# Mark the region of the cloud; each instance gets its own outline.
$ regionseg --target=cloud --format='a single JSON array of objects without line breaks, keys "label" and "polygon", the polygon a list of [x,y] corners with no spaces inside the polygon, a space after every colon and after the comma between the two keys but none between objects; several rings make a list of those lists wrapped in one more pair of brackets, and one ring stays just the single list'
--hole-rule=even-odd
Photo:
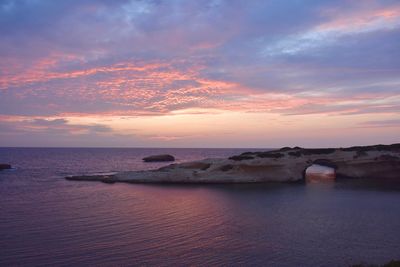
[{"label": "cloud", "polygon": [[0,2],[0,58],[0,115],[31,118],[20,123],[37,130],[50,125],[57,131],[93,132],[100,133],[104,129],[72,127],[70,122],[56,121],[34,121],[37,117],[50,118],[63,118],[75,113],[84,116],[160,116],[190,113],[194,110],[202,112],[220,112],[267,113],[285,115],[313,114],[350,116],[357,114],[398,114],[400,103],[400,60],[400,6],[398,1],[352,1],[340,0],[282,1],[278,0],[264,1],[140,1],[130,0],[108,1],[52,1],[6,0]]},{"label": "cloud", "polygon": [[72,135],[93,135],[106,133],[111,133],[112,129],[108,126],[100,124],[73,124],[69,123],[67,119],[62,118],[54,119],[45,119],[41,118],[29,119],[24,118],[20,119],[9,116],[7,120],[0,121],[0,127],[4,133],[35,133],[58,134],[67,136]]},{"label": "cloud", "polygon": [[45,119],[34,119],[31,121],[28,122],[34,125],[48,127],[54,127],[63,126],[67,124],[69,122],[65,119],[55,119],[51,120]]},{"label": "cloud", "polygon": [[297,33],[287,37],[271,45],[267,46],[263,52],[266,56],[271,55],[284,54],[293,55],[304,52],[308,50],[313,50],[322,46],[328,46],[339,42],[344,38],[348,38],[360,34],[381,31],[385,31],[397,29],[400,25],[400,5],[384,7],[365,8],[361,2],[360,8],[347,10],[343,10],[342,8],[330,9],[325,10],[324,14],[332,18],[328,21],[317,25],[304,32]]},{"label": "cloud", "polygon": [[360,124],[363,127],[380,127],[378,128],[385,127],[400,127],[400,119],[388,119],[390,120],[386,120],[368,121],[364,122]]}]

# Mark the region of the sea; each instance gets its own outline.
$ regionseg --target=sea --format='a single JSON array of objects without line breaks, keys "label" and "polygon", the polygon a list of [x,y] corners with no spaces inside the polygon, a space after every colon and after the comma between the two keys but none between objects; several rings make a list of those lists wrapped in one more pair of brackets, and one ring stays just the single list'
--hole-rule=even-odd
[{"label": "sea", "polygon": [[400,260],[400,183],[391,181],[339,179],[331,183],[284,183],[212,185],[162,185],[90,182],[65,180],[65,176],[160,168],[169,163],[143,163],[142,158],[149,155],[169,153],[175,156],[178,162],[235,155],[250,149],[178,149],[136,148],[0,148],[0,163],[11,163],[14,169],[0,171],[0,266],[349,266],[353,264],[382,264],[392,260]]}]

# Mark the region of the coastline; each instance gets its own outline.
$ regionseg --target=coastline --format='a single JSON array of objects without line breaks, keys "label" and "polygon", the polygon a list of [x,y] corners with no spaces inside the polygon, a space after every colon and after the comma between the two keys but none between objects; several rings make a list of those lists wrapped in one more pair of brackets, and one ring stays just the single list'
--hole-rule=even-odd
[{"label": "coastline", "polygon": [[202,160],[168,165],[155,170],[148,170],[121,172],[111,175],[95,175],[73,176],[66,177],[67,180],[80,181],[98,181],[106,183],[124,182],[131,183],[179,183],[183,184],[200,183],[204,184],[227,183],[252,183],[275,182],[304,182],[306,169],[314,164],[333,168],[338,176],[350,178],[367,178],[378,177],[382,179],[389,178],[400,179],[400,143],[396,144],[388,145],[360,146],[344,148],[329,148],[311,149],[296,147],[292,148],[286,147],[276,150],[261,152],[247,152],[227,158],[210,158]]}]

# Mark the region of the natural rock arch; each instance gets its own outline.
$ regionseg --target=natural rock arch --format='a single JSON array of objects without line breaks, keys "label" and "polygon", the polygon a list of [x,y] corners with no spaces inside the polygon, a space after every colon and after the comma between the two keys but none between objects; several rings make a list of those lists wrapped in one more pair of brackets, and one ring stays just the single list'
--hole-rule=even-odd
[{"label": "natural rock arch", "polygon": [[327,159],[316,159],[306,165],[303,171],[303,177],[304,181],[311,180],[313,181],[318,180],[332,180],[336,178],[336,171],[338,167],[335,163]]}]

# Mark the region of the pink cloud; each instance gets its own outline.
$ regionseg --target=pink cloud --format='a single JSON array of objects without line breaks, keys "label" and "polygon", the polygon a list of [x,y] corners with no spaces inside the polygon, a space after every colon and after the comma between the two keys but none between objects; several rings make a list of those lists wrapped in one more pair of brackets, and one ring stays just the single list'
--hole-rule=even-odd
[{"label": "pink cloud", "polygon": [[377,7],[372,4],[360,2],[360,7],[356,9],[350,9],[347,11],[342,8],[335,9],[333,8],[322,10],[322,14],[331,18],[330,21],[317,26],[315,29],[325,31],[350,31],[354,30],[365,31],[369,30],[370,28],[374,29],[379,28],[392,27],[400,23],[400,5],[396,5],[388,7]]}]

